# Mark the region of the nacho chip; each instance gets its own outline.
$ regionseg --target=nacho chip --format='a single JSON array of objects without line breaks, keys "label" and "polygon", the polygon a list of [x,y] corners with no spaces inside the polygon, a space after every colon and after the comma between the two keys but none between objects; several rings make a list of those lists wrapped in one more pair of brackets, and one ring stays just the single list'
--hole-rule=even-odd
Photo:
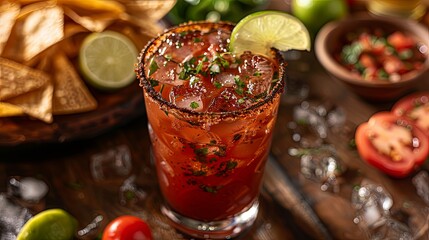
[{"label": "nacho chip", "polygon": [[144,1],[140,1],[118,0],[125,5],[128,14],[144,19],[144,21],[148,21],[155,22],[163,17],[172,9],[176,2],[175,0],[158,0]]},{"label": "nacho chip", "polygon": [[6,117],[19,116],[24,114],[23,109],[19,107],[8,103],[0,102],[0,117]]},{"label": "nacho chip", "polygon": [[42,87],[38,89],[18,96],[7,100],[4,102],[20,107],[24,113],[28,115],[48,123],[52,123],[53,119],[52,112],[52,103],[53,89],[53,85],[49,82]]},{"label": "nacho chip", "polygon": [[27,8],[37,4],[33,4],[23,8],[10,37],[4,51],[3,56],[20,62],[27,61],[64,38],[64,14],[62,8],[54,5],[52,6],[48,5],[42,9],[38,9],[29,13],[22,13]]},{"label": "nacho chip", "polygon": [[55,72],[54,75],[54,84],[53,107],[53,114],[68,114],[79,113],[93,110],[97,108],[97,103],[77,73],[72,65],[63,53],[60,53],[55,56],[53,64]]},{"label": "nacho chip", "polygon": [[65,6],[63,8],[66,15],[74,21],[90,31],[97,32],[102,32],[108,25],[112,23],[115,19],[108,16],[103,16],[99,15],[95,18],[90,18],[86,16],[81,16],[75,12],[75,11]]},{"label": "nacho chip", "polygon": [[84,0],[57,0],[58,4],[63,5],[65,5],[81,11],[79,12],[85,12],[85,14],[91,14],[89,13],[97,14],[101,14],[106,13],[116,18],[117,17],[122,13],[123,13],[125,9],[122,5],[115,1],[97,0],[90,0],[92,1]]},{"label": "nacho chip", "polygon": [[19,5],[8,2],[2,2],[4,3],[0,3],[0,21],[1,25],[0,30],[0,53],[2,52],[7,41],[11,33],[12,28],[18,15],[20,11],[20,9]]},{"label": "nacho chip", "polygon": [[22,64],[0,57],[0,101],[8,99],[40,88],[45,85],[49,82],[49,76],[43,72],[38,70],[33,69]]}]

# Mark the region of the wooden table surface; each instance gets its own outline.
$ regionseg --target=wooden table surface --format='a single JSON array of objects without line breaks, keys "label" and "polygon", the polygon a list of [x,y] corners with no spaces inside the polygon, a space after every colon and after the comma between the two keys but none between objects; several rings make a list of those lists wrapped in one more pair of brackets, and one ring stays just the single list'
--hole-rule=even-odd
[{"label": "wooden table surface", "polygon": [[[322,191],[319,183],[305,178],[300,174],[299,158],[288,155],[288,149],[298,145],[292,140],[288,124],[292,119],[292,110],[298,103],[286,95],[280,109],[272,146],[272,157],[269,161],[260,199],[261,203],[261,211],[256,223],[241,239],[366,239],[363,233],[353,221],[356,216],[356,211],[351,204],[351,193],[354,186],[359,185],[362,179],[369,179],[382,186],[392,195],[393,203],[392,212],[404,212],[404,206],[413,205],[414,209],[424,209],[425,205],[418,195],[411,181],[412,176],[402,179],[393,179],[364,163],[359,157],[355,149],[349,147],[349,141],[353,138],[355,129],[358,124],[367,120],[373,113],[390,108],[394,102],[380,103],[373,103],[365,101],[352,93],[339,82],[329,76],[317,61],[313,53],[303,53],[298,60],[291,60],[289,64],[289,77],[309,85],[309,95],[306,100],[314,104],[331,103],[345,110],[346,123],[339,133],[330,133],[326,141],[335,147],[337,152],[347,169],[345,173],[339,177],[340,187],[338,192]],[[85,238],[91,239],[98,235],[111,219],[124,214],[137,215],[148,221],[156,239],[187,239],[169,227],[159,210],[160,197],[157,186],[155,173],[149,157],[149,141],[146,116],[142,112],[140,116],[110,130],[100,136],[68,143],[48,144],[22,148],[0,147],[0,192],[6,192],[9,178],[32,177],[41,179],[49,185],[49,193],[40,203],[27,206],[34,212],[49,208],[63,208],[76,217],[81,228],[87,225],[98,215],[102,215],[104,219],[94,233]],[[90,171],[92,159],[98,154],[106,154],[109,150],[122,149],[129,151],[132,166],[129,172],[112,176],[98,177]],[[121,203],[120,188],[124,181],[132,179],[138,192]],[[429,90],[429,72],[426,77],[413,91]],[[416,216],[410,213],[410,219],[425,220]],[[429,171],[428,161],[421,170]],[[429,239],[427,232],[421,239]]]}]

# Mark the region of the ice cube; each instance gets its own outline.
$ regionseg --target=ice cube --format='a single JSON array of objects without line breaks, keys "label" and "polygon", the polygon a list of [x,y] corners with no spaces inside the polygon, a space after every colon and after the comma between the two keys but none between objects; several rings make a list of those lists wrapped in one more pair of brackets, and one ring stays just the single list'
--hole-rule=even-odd
[{"label": "ice cube", "polygon": [[319,112],[315,110],[318,110],[311,106],[308,102],[304,101],[298,106],[294,108],[293,117],[295,122],[303,123],[308,125],[312,127],[318,135],[318,137],[322,138],[323,139],[327,137],[328,131],[328,127],[323,115],[321,117],[320,112]]},{"label": "ice cube", "polygon": [[29,210],[18,205],[14,202],[4,193],[0,193],[0,239],[5,240],[15,240],[19,232],[22,227],[32,216]]},{"label": "ice cube", "polygon": [[374,240],[413,240],[414,238],[412,233],[409,227],[405,224],[401,222],[395,220],[391,218],[387,218],[382,224],[377,225],[373,225],[373,227],[368,229],[365,229],[369,239]]},{"label": "ice cube", "polygon": [[221,84],[222,86],[227,87],[233,87],[235,84],[235,77],[237,76],[229,72],[220,72],[220,73],[213,76],[213,82],[217,82]]},{"label": "ice cube", "polygon": [[416,187],[417,193],[424,201],[428,206],[429,204],[429,176],[427,172],[425,171],[420,171],[419,173],[415,175],[412,179],[412,181],[415,187]]},{"label": "ice cube", "polygon": [[337,155],[334,148],[329,145],[324,145],[318,148],[298,149],[294,149],[296,148],[289,149],[289,154],[293,156],[301,156],[300,162],[301,172],[306,178],[322,183],[321,190],[326,191],[331,189],[335,192],[339,192],[339,185],[337,179],[345,170],[341,161]]},{"label": "ice cube", "polygon": [[21,198],[26,201],[31,202],[39,202],[47,193],[49,189],[46,183],[41,180],[30,177],[26,177],[19,180],[15,178],[11,178],[9,181],[8,191],[13,195]]},{"label": "ice cube", "polygon": [[353,192],[352,197],[352,203],[355,208],[358,209],[362,208],[368,201],[375,201],[385,211],[389,211],[393,204],[393,200],[391,196],[382,186],[372,183],[370,180],[364,179],[360,187],[356,187]]},{"label": "ice cube", "polygon": [[91,156],[90,167],[90,171],[93,178],[97,181],[110,180],[114,180],[128,176],[132,169],[132,163],[131,154],[127,145],[121,145],[97,154]]},{"label": "ice cube", "polygon": [[149,72],[147,73],[151,79],[158,81],[158,84],[167,84],[177,86],[177,85],[181,85],[185,82],[184,81],[178,78],[178,74],[181,70],[179,64],[173,61],[169,61],[164,57],[166,56],[157,56],[150,60],[148,70]]},{"label": "ice cube", "polygon": [[249,54],[251,53],[244,53],[241,57],[241,63],[238,67],[239,72],[241,76],[248,76],[240,79],[247,85],[248,92],[255,96],[268,91],[271,85],[274,71],[273,63],[269,60],[260,56],[254,55]]},{"label": "ice cube", "polygon": [[173,102],[177,107],[191,110],[196,111],[202,111],[204,107],[204,106],[203,102],[200,96],[186,96],[178,100],[176,100]]},{"label": "ice cube", "polygon": [[395,234],[394,229],[390,229],[392,223],[395,227],[401,223],[393,221],[390,215],[390,210],[393,204],[393,200],[390,194],[381,186],[377,185],[366,179],[364,179],[359,187],[355,187],[352,193],[351,201],[353,206],[356,210],[356,217],[354,220],[363,230],[367,232],[371,239],[391,239],[384,236],[390,236],[390,234]]},{"label": "ice cube", "polygon": [[93,236],[98,232],[96,230],[98,229],[100,225],[103,220],[104,219],[102,215],[97,215],[91,222],[82,229],[78,230],[77,235],[81,238],[86,238],[95,239],[96,237],[97,236]]},{"label": "ice cube", "polygon": [[240,99],[236,94],[232,88],[226,88],[221,92],[219,96],[215,97],[212,101],[211,105],[208,107],[208,111],[211,112],[223,112],[234,111],[243,108],[243,104],[247,104],[245,103],[240,103],[239,100]]},{"label": "ice cube", "polygon": [[339,128],[343,126],[346,120],[346,115],[344,109],[340,107],[336,106],[335,107],[328,112],[327,111],[326,120],[327,122],[330,127]]},{"label": "ice cube", "polygon": [[135,182],[136,176],[132,175],[124,181],[119,190],[120,192],[120,203],[123,205],[130,204],[146,198],[147,194],[146,192],[139,188]]},{"label": "ice cube", "polygon": [[340,107],[333,105],[313,105],[308,102],[304,101],[298,106],[294,107],[294,121],[298,122],[302,124],[306,124],[312,127],[319,138],[326,139],[329,133],[329,129],[340,128],[344,123],[346,118],[344,110]]},{"label": "ice cube", "polygon": [[194,79],[193,81],[189,81],[183,85],[173,87],[172,91],[170,93],[169,98],[170,102],[181,108],[197,111],[202,111],[204,108],[203,95],[210,94],[204,85],[202,81]]}]

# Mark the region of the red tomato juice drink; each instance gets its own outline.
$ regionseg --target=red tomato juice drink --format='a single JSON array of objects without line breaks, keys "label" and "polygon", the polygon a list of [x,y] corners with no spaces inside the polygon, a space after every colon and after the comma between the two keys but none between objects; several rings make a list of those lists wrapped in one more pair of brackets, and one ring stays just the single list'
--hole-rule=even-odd
[{"label": "red tomato juice drink", "polygon": [[162,210],[176,228],[187,234],[202,238],[224,238],[236,236],[253,224],[258,212],[258,198],[266,160],[268,156],[281,94],[284,88],[284,64],[279,54],[275,52],[272,59],[246,52],[240,56],[235,56],[228,52],[228,44],[233,25],[225,23],[196,22],[172,28],[150,42],[141,53],[136,71],[143,90],[153,153],[160,187],[166,203]]}]

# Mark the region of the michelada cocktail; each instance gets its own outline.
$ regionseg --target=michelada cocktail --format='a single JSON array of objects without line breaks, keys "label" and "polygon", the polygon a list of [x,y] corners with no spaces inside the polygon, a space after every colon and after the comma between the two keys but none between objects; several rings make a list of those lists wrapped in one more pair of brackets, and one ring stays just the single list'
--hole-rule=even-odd
[{"label": "michelada cocktail", "polygon": [[196,22],[172,28],[150,42],[141,53],[136,71],[143,89],[152,147],[152,152],[156,166],[160,187],[166,203],[162,210],[179,230],[191,235],[204,238],[223,238],[235,236],[252,224],[257,216],[258,208],[258,197],[266,162],[268,155],[281,94],[284,88],[284,64],[279,54],[273,50],[270,56],[258,55],[248,51],[236,55],[229,51],[230,37],[234,25],[227,23]]}]

